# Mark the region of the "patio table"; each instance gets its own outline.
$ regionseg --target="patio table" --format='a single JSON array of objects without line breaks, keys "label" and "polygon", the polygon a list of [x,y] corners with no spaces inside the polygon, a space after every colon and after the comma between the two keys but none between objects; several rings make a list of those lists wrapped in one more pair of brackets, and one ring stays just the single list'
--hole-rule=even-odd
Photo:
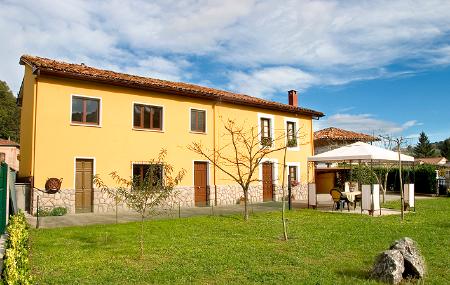
[{"label": "patio table", "polygon": [[360,191],[355,191],[351,192],[341,192],[342,196],[347,198],[351,203],[354,203],[355,201],[355,199],[357,195],[361,195],[362,192]]}]

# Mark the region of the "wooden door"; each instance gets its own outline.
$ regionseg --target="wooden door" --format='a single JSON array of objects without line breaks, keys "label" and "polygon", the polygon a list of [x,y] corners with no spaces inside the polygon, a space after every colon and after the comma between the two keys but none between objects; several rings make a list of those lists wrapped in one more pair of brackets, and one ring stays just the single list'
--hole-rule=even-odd
[{"label": "wooden door", "polygon": [[93,194],[93,160],[89,159],[76,159],[76,164],[75,197],[75,209],[76,213],[92,212]]},{"label": "wooden door", "polygon": [[263,201],[272,201],[273,199],[273,179],[272,175],[273,171],[273,164],[268,162],[262,163],[263,167],[262,172],[263,194]]},{"label": "wooden door", "polygon": [[206,206],[207,204],[208,197],[207,196],[207,163],[205,162],[194,162],[194,176],[195,198],[195,205],[198,206]]}]

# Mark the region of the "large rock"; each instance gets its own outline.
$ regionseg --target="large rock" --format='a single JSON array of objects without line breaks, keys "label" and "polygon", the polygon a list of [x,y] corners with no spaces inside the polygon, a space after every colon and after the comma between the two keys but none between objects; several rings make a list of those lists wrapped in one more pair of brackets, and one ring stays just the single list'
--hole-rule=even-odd
[{"label": "large rock", "polygon": [[395,241],[393,245],[389,248],[392,250],[398,250],[403,255],[404,261],[405,270],[403,273],[403,278],[423,278],[425,274],[425,262],[423,257],[417,247],[417,244],[410,238],[406,237],[399,240]]},{"label": "large rock", "polygon": [[372,277],[381,281],[392,284],[397,284],[401,282],[403,278],[404,266],[404,260],[403,256],[399,250],[388,250],[383,252],[376,258],[374,266],[372,272]]}]

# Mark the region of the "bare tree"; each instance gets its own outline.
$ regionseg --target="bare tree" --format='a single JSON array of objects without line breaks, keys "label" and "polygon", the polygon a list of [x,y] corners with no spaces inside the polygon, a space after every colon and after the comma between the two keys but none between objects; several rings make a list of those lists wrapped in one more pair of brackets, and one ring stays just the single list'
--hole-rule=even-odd
[{"label": "bare tree", "polygon": [[[378,184],[380,185],[382,192],[382,200],[383,204],[385,201],[385,197],[387,189],[388,178],[390,171],[394,165],[393,163],[384,163],[380,165],[379,166],[379,171],[374,171],[374,175],[376,179]],[[380,135],[380,139],[381,139],[384,146],[384,148],[391,150],[393,146],[394,140],[390,137],[386,135],[384,136]]]},{"label": "bare tree", "polygon": [[109,174],[117,186],[115,190],[110,189],[109,186],[105,185],[101,179],[97,178],[97,186],[109,193],[113,193],[123,198],[128,207],[140,214],[141,220],[140,247],[140,256],[143,257],[144,245],[144,219],[155,212],[160,205],[169,197],[176,185],[180,183],[186,172],[184,168],[175,175],[173,166],[166,162],[167,151],[163,148],[156,159],[152,159],[146,164],[147,168],[142,175],[127,179],[120,176],[115,171]]},{"label": "bare tree", "polygon": [[255,125],[248,128],[245,127],[245,121],[242,125],[238,125],[234,120],[228,119],[226,122],[222,121],[224,126],[225,132],[222,137],[223,145],[217,148],[209,149],[200,142],[192,142],[187,148],[206,159],[232,179],[234,181],[241,186],[244,196],[244,219],[248,221],[248,194],[251,183],[259,181],[259,177],[255,176],[255,172],[264,158],[268,157],[268,155],[286,148],[286,143],[277,146],[276,143],[285,137],[284,133],[276,138],[274,134],[270,137],[261,137],[261,133]]},{"label": "bare tree", "polygon": [[93,183],[102,191],[100,192],[106,193],[108,197],[109,198],[114,200],[115,211],[115,215],[116,225],[118,222],[118,205],[125,200],[125,195],[120,190],[122,189],[114,188],[110,188],[106,186],[106,185],[100,177],[99,175],[95,175],[93,179]]}]

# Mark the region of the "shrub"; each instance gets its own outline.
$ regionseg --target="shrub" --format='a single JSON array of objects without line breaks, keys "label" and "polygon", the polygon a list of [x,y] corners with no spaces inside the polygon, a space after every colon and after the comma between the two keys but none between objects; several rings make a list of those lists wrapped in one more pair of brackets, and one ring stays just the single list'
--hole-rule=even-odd
[{"label": "shrub", "polygon": [[29,266],[28,254],[29,248],[29,235],[28,231],[29,227],[24,214],[21,210],[18,214],[10,217],[8,228],[7,226],[8,239],[6,243],[4,266],[2,274],[4,284],[16,285],[17,284],[33,284]]},{"label": "shrub", "polygon": [[415,182],[416,192],[423,193],[428,193],[435,194],[436,192],[436,183],[437,185],[436,176],[436,166],[424,164],[417,167],[416,166],[415,173]]},{"label": "shrub", "polygon": [[52,209],[51,210],[43,208],[39,208],[38,210],[38,214],[40,217],[51,216],[62,216],[66,214],[67,214],[67,208],[63,207],[56,207]]},{"label": "shrub", "polygon": [[62,216],[66,214],[67,214],[67,208],[63,207],[57,207],[53,208],[50,212],[50,216]]}]

